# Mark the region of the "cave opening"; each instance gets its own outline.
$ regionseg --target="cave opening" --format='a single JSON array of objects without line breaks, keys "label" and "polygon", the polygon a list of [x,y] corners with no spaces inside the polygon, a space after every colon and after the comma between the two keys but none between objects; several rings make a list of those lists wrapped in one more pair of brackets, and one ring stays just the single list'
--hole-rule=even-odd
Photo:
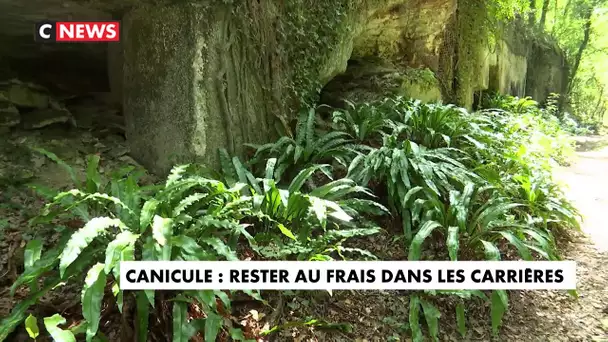
[{"label": "cave opening", "polygon": [[[112,126],[124,136],[124,120],[122,116],[120,94],[112,90],[110,84],[112,80],[111,76],[108,50],[111,43],[85,43],[69,45],[68,44],[34,43],[32,37],[21,36],[20,40],[30,42],[23,48],[8,45],[0,53],[1,68],[0,73],[0,85],[1,101],[6,102],[3,107],[19,113],[19,123],[12,122],[4,126],[6,130],[42,128],[51,125],[55,127],[63,125],[67,129],[71,127],[103,131]],[[9,121],[5,118],[5,123]]]},{"label": "cave opening", "polygon": [[[348,59],[346,70],[332,79],[321,89],[320,96],[320,104],[335,108],[346,108],[348,102],[369,102],[381,99],[388,96],[400,93],[403,80],[403,74],[398,68],[377,57],[361,57]],[[329,113],[321,113],[326,116]]]},{"label": "cave opening", "polygon": [[94,42],[90,43],[66,43],[36,42],[34,36],[36,23],[44,21],[93,21],[112,20],[112,15],[88,5],[50,1],[35,6],[22,4],[18,1],[2,1],[0,5],[0,103],[0,131],[6,133],[18,130],[40,130],[44,128],[82,129],[94,132],[112,132],[124,136],[124,121],[122,114],[121,78],[120,59],[121,48],[119,43]]}]

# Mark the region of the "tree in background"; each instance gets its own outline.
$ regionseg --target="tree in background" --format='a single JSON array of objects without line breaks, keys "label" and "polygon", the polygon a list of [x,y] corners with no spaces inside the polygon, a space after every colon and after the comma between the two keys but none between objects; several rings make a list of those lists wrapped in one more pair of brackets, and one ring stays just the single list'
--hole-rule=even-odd
[{"label": "tree in background", "polygon": [[[584,122],[601,122],[608,107],[606,90],[608,85],[608,39],[601,34],[608,29],[607,0],[556,0],[552,2],[548,0],[542,0],[542,4],[537,3],[537,0],[530,0],[529,22],[531,27],[538,27],[540,31],[549,32],[563,50],[570,66],[570,74],[568,78],[567,93],[563,94],[565,102],[572,110],[574,115]],[[540,18],[537,26],[535,9],[541,7]]]},{"label": "tree in background", "polygon": [[547,16],[547,12],[549,8],[549,4],[550,0],[543,0],[543,3],[541,12],[541,16],[540,20],[539,27],[541,30],[544,30],[546,18]]}]

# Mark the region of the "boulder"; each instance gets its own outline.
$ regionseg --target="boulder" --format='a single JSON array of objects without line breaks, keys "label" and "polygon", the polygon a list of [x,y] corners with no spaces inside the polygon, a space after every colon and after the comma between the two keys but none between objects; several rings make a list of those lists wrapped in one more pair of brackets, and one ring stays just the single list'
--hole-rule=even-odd
[{"label": "boulder", "polygon": [[44,88],[35,85],[13,80],[6,86],[5,95],[9,102],[19,107],[43,109],[49,107],[49,97]]},{"label": "boulder", "polygon": [[58,123],[66,123],[72,120],[72,116],[68,110],[64,108],[48,108],[44,109],[35,110],[24,115],[22,119],[23,123],[23,127],[26,129],[36,129]]}]

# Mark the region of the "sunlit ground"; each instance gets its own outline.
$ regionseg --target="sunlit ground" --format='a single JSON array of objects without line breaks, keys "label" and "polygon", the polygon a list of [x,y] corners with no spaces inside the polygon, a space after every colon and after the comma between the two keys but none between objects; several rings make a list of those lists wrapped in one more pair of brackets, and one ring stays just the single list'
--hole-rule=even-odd
[{"label": "sunlit ground", "polygon": [[570,167],[560,168],[556,174],[560,180],[567,185],[566,193],[580,211],[584,218],[582,229],[592,240],[596,248],[604,252],[608,251],[608,136],[595,136],[593,137],[581,137],[577,138],[580,147],[574,162]]}]

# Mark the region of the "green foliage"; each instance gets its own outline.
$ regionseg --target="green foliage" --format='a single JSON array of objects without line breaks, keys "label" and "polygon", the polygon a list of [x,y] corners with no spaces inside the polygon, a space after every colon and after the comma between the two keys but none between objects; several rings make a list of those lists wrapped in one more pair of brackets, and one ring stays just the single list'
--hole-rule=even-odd
[{"label": "green foliage", "polygon": [[280,20],[277,30],[278,37],[282,47],[279,51],[283,60],[291,62],[292,71],[290,88],[295,98],[305,105],[315,103],[321,86],[319,78],[325,76],[318,66],[327,63],[344,39],[353,28],[348,17],[355,10],[353,1],[341,0],[322,3],[310,0],[287,0],[283,6],[284,10],[283,14],[279,16]]},{"label": "green foliage", "polygon": [[[335,162],[341,165],[348,165],[357,153],[356,147],[352,146],[350,137],[346,132],[336,131],[328,133],[317,131],[316,114],[314,110],[302,111],[297,124],[295,139],[284,136],[274,143],[265,144],[261,146],[249,145],[257,150],[250,164],[260,167],[265,164],[268,159],[277,158],[274,170],[274,179],[279,183],[283,178],[292,179],[297,175],[300,170],[318,164]],[[326,175],[331,178],[329,172],[325,171]],[[238,166],[235,171],[239,172]]]},{"label": "green foliage", "polygon": [[[143,260],[200,260],[235,259],[234,246],[240,235],[250,235],[237,220],[243,216],[225,206],[240,197],[240,188],[228,188],[221,182],[194,175],[185,175],[188,167],[177,167],[172,172],[163,188],[150,195],[145,189],[138,187],[136,175],[131,174],[118,176],[110,181],[107,188],[113,195],[98,192],[100,179],[90,167],[87,176],[88,192],[75,189],[57,194],[42,212],[41,218],[45,220],[70,211],[79,213],[82,208],[91,213],[89,205],[95,208],[95,212],[105,215],[91,218],[84,227],[68,236],[67,240],[42,255],[13,285],[13,292],[18,286],[32,284],[49,271],[57,269],[61,279],[68,279],[76,263],[89,268],[82,291],[82,312],[87,324],[86,332],[87,340],[91,340],[97,334],[104,289],[108,281],[118,284],[119,276],[118,262],[135,259],[135,249],[144,250]],[[138,301],[138,312],[147,312],[148,301]],[[214,300],[211,307],[208,302],[200,304],[210,312],[217,309]],[[121,308],[124,294],[118,289],[115,294]],[[57,335],[67,336],[65,331],[54,330]],[[231,247],[226,244],[225,239],[231,240]]]},{"label": "green foliage", "polygon": [[[44,246],[36,239],[26,244],[24,271],[11,287],[11,295],[22,286],[30,286],[31,292],[0,324],[0,341],[25,320],[27,310],[59,283],[81,283],[82,315],[85,323],[79,330],[90,341],[100,335],[100,320],[105,286],[110,285],[119,310],[126,299],[136,304],[135,326],[139,341],[146,341],[150,319],[161,306],[158,301],[171,300],[173,341],[186,341],[199,332],[209,342],[221,335],[244,341],[242,330],[230,324],[231,297],[223,291],[192,291],[172,292],[170,297],[156,296],[154,291],[123,292],[119,289],[120,261],[141,260],[240,260],[243,250],[258,259],[304,260],[375,259],[373,254],[348,242],[356,237],[361,241],[379,232],[377,216],[389,214],[397,227],[387,226],[386,230],[403,229],[398,234],[409,260],[499,260],[507,258],[555,260],[559,258],[554,236],[556,229],[578,228],[577,213],[552,179],[551,168],[559,162],[566,163],[572,147],[555,103],[550,102],[543,108],[529,99],[495,96],[484,99],[484,109],[472,114],[459,107],[394,98],[362,104],[350,104],[347,109],[334,111],[330,131],[318,129],[315,110],[301,113],[295,138],[283,137],[276,142],[258,147],[253,159],[244,161],[220,149],[221,172],[210,171],[199,165],[176,165],[161,185],[140,187],[139,173],[130,168],[104,178],[99,172],[99,157],[90,157],[84,180],[74,177],[75,189],[54,193],[33,223],[50,222],[59,217],[76,216],[86,221],[82,228],[67,232],[54,246]],[[467,332],[466,302],[474,299],[490,304],[488,323],[496,335],[510,303],[506,290],[489,293],[461,290],[410,292],[408,325],[413,341],[422,341],[426,335],[437,342],[441,316],[433,296],[449,296],[455,299],[456,324],[463,337]],[[46,329],[56,339],[73,341],[75,332],[58,327],[67,321],[58,314],[44,319]],[[190,319],[190,305],[204,312],[204,319]],[[48,157],[69,169],[58,157],[41,150]],[[26,327],[35,335],[34,322],[28,317]],[[326,326],[314,320],[303,324]],[[272,327],[266,334],[290,325]],[[256,292],[246,292],[256,299],[262,299]]]},{"label": "green foliage", "polygon": [[36,317],[30,314],[26,319],[25,322],[26,331],[30,337],[31,338],[35,340],[38,336],[39,334],[39,330]]},{"label": "green foliage", "polygon": [[[551,178],[551,169],[558,161],[565,163],[572,150],[572,145],[560,122],[556,117],[556,107],[549,105],[541,110],[533,100],[498,96],[486,99],[485,106],[497,107],[471,114],[453,106],[428,105],[412,102],[391,108],[390,120],[375,132],[383,144],[355,158],[348,170],[348,176],[363,185],[372,183],[387,189],[387,200],[394,212],[401,216],[409,260],[418,260],[430,255],[435,259],[466,260],[499,260],[508,252],[514,251],[521,259],[528,260],[539,258],[554,260],[558,258],[553,232],[555,228],[578,227],[577,213]],[[434,310],[420,298],[412,297],[410,303],[410,326],[413,340],[419,340],[422,335],[418,322],[422,306],[431,337],[434,336],[436,321]],[[491,300],[484,296],[479,297],[490,302],[492,330],[497,333],[503,316],[508,307],[508,298],[505,291],[495,291]],[[462,303],[457,306],[457,324],[462,335],[466,333],[465,311]],[[449,294],[469,299],[470,294],[457,291]],[[374,113],[373,104],[364,104],[367,112]],[[438,244],[445,248],[443,252],[437,249]],[[383,103],[379,103],[375,110],[382,108]],[[435,246],[431,252],[425,246]]]},{"label": "green foliage", "polygon": [[518,114],[524,114],[529,113],[538,109],[538,103],[529,97],[521,98],[515,96],[499,94],[497,93],[484,96],[482,107],[484,108],[501,109],[511,113]]},{"label": "green foliage", "polygon": [[[138,185],[139,173],[119,172],[109,180],[103,179],[98,171],[99,158],[89,158],[89,165],[82,188],[60,192],[50,199],[35,222],[48,222],[62,215],[74,215],[84,218],[94,214],[80,229],[69,233],[55,246],[43,252],[41,241],[33,240],[26,246],[25,271],[11,287],[12,293],[22,285],[33,287],[49,273],[59,275],[53,286],[60,280],[67,282],[79,271],[86,271],[81,298],[87,342],[98,336],[104,290],[108,283],[112,284],[114,297],[120,310],[126,296],[136,296],[139,340],[146,340],[149,315],[155,306],[154,290],[124,293],[119,289],[120,261],[141,260],[238,260],[237,247],[246,245],[261,257],[272,257],[273,251],[283,257],[294,254],[301,259],[329,260],[335,255],[345,258],[347,254],[374,257],[367,251],[341,246],[350,237],[373,235],[380,230],[358,213],[387,213],[382,206],[361,196],[373,197],[368,190],[347,179],[340,179],[308,192],[303,189],[304,182],[325,165],[313,165],[299,172],[285,188],[277,186],[275,177],[276,159],[268,159],[263,177],[256,178],[236,157],[221,177],[227,183],[201,175],[202,169],[195,165],[183,165],[174,167],[163,185],[146,188]],[[230,308],[230,299],[222,291],[187,291],[176,294],[173,314],[174,340],[187,340],[202,329],[207,340],[212,341],[223,329],[238,337],[238,328],[224,325],[224,317],[219,310],[216,298],[221,300],[225,308]],[[53,287],[46,286],[17,307],[3,322],[0,337],[6,337],[25,317],[25,310]],[[56,339],[70,340],[74,334],[57,326],[66,322],[57,315],[44,321],[48,331]],[[185,308],[188,303],[198,306],[207,316],[204,323],[190,322]],[[260,299],[258,293],[247,291],[252,297]],[[56,157],[56,162],[66,165]]]},{"label": "green foliage", "polygon": [[76,342],[76,339],[74,335],[71,331],[63,329],[57,326],[66,323],[66,319],[58,314],[52,315],[54,316],[44,318],[44,323],[45,327],[54,340],[58,342]]},{"label": "green foliage", "polygon": [[[331,181],[308,192],[303,188],[305,184],[317,171],[327,169],[329,165],[319,164],[303,169],[284,187],[278,185],[276,167],[278,163],[276,158],[267,159],[262,177],[257,177],[235,157],[234,163],[223,168],[222,179],[238,179],[250,185],[242,190],[243,195],[250,195],[253,205],[251,213],[258,221],[258,233],[255,241],[267,243],[259,250],[262,255],[271,258],[288,258],[292,255],[299,260],[314,259],[328,260],[333,259],[329,254],[336,253],[344,258],[344,252],[358,254],[374,259],[368,252],[354,248],[346,248],[341,245],[347,238],[366,236],[376,234],[380,229],[361,214],[384,215],[389,211],[381,205],[369,199],[360,198],[361,196],[374,197],[366,188],[357,185],[354,181],[347,178]],[[276,233],[281,234],[288,239],[277,239]],[[220,152],[229,158],[225,152]]]},{"label": "green foliage", "polygon": [[405,106],[409,106],[409,104],[401,99],[386,98],[379,103],[365,103],[357,105],[351,102],[346,102],[348,108],[344,110],[335,110],[332,114],[334,129],[346,132],[356,139],[360,143],[364,143],[374,145],[378,143],[378,139],[380,135],[387,127],[390,121],[399,118],[399,108]]}]

